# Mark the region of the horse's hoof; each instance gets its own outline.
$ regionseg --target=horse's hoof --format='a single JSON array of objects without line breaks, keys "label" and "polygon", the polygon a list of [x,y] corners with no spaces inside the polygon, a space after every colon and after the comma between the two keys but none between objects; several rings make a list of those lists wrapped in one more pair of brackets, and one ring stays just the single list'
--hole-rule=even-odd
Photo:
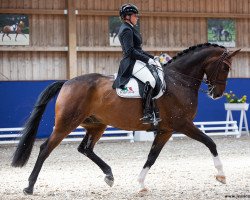
[{"label": "horse's hoof", "polygon": [[24,187],[23,192],[25,195],[32,195],[33,193],[33,189],[25,188]]},{"label": "horse's hoof", "polygon": [[219,175],[215,176],[217,181],[218,181],[223,184],[226,184],[226,177],[224,176]]},{"label": "horse's hoof", "polygon": [[113,186],[114,182],[114,177],[111,175],[106,175],[104,179],[104,180],[111,188]]}]

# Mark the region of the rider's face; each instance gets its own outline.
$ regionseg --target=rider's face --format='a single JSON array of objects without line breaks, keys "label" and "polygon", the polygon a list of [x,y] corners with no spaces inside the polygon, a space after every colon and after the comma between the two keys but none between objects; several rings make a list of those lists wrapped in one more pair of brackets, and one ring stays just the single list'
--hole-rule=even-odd
[{"label": "rider's face", "polygon": [[136,25],[138,20],[139,16],[138,14],[132,14],[130,19],[132,24],[135,25]]}]

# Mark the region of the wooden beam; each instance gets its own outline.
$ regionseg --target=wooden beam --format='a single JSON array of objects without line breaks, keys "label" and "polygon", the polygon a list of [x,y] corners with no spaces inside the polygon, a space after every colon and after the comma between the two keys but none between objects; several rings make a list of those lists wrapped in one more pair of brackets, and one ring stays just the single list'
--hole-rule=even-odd
[{"label": "wooden beam", "polygon": [[[79,52],[122,52],[121,47],[106,47],[96,46],[92,47],[84,46],[82,47],[78,47],[77,50]],[[143,49],[146,51],[157,52],[177,52],[184,51],[182,50],[189,48],[187,47],[147,47],[145,45]],[[233,51],[241,48],[241,51],[239,52],[250,52],[250,48],[239,47],[235,48],[237,47],[233,48],[228,48],[228,49]]]},{"label": "wooden beam", "polygon": [[[13,51],[11,52],[18,51],[33,51],[40,52],[38,51],[55,52],[66,52],[68,51],[68,47],[51,47],[31,46],[0,46],[0,51]],[[93,47],[84,46],[80,47],[76,47],[77,52],[122,52],[121,47],[107,47],[97,46]],[[167,48],[162,47],[156,48],[158,47],[146,47],[145,45],[144,49],[145,51],[160,52],[179,52],[189,47],[165,47]],[[239,47],[236,47],[232,48],[228,48],[229,50],[234,51],[241,48],[241,51],[239,52],[250,52],[250,48]]]},{"label": "wooden beam", "polygon": [[77,76],[77,60],[76,43],[76,39],[77,41],[76,34],[76,24],[75,5],[75,0],[68,0],[68,14],[67,21],[68,27],[67,25],[68,31],[67,29],[68,35],[68,47],[67,66],[67,78],[70,79]]},{"label": "wooden beam", "polygon": [[[142,17],[163,17],[194,18],[232,18],[249,19],[250,15],[248,14],[236,13],[217,13],[199,12],[201,13],[195,12],[156,12],[142,11],[141,14]],[[67,13],[67,10],[62,10],[54,9],[56,10],[49,9],[51,10],[41,9],[4,9],[0,8],[0,13],[6,13],[27,14],[43,14],[62,15]],[[109,11],[105,10],[77,10],[77,14],[79,15],[94,16],[118,16],[118,11],[110,10]]]},{"label": "wooden beam", "polygon": [[[188,18],[250,18],[250,15],[248,14],[236,13],[211,13],[203,12],[199,13],[195,12],[154,12],[142,11],[140,15],[143,17],[169,17]],[[118,11],[111,11],[93,10],[78,10],[78,15],[95,16],[118,16]]]},{"label": "wooden beam", "polygon": [[4,13],[9,14],[13,13],[16,14],[43,14],[48,15],[46,14],[53,15],[61,15],[66,14],[67,10],[54,10],[38,9],[0,9],[0,13]]},{"label": "wooden beam", "polygon": [[68,47],[49,47],[33,46],[0,46],[0,51],[44,51],[49,52],[47,51],[53,52],[57,52],[55,51],[61,52],[68,51]]}]

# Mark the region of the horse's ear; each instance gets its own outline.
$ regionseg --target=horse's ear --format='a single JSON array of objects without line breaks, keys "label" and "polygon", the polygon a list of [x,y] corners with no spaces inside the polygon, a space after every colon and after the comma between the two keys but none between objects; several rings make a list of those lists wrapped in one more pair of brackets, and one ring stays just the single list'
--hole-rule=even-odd
[{"label": "horse's ear", "polygon": [[229,52],[229,54],[228,58],[232,58],[233,57],[237,54],[238,54],[239,50],[240,51],[242,50],[240,49],[237,50],[232,52]]}]

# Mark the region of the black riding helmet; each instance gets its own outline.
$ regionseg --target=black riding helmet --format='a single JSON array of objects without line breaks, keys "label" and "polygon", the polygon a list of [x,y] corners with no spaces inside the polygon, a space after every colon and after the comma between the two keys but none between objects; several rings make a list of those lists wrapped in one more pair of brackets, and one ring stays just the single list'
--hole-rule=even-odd
[{"label": "black riding helmet", "polygon": [[121,6],[119,13],[121,18],[124,19],[125,19],[125,16],[128,15],[135,14],[139,14],[138,8],[134,5],[132,4],[125,4]]}]

